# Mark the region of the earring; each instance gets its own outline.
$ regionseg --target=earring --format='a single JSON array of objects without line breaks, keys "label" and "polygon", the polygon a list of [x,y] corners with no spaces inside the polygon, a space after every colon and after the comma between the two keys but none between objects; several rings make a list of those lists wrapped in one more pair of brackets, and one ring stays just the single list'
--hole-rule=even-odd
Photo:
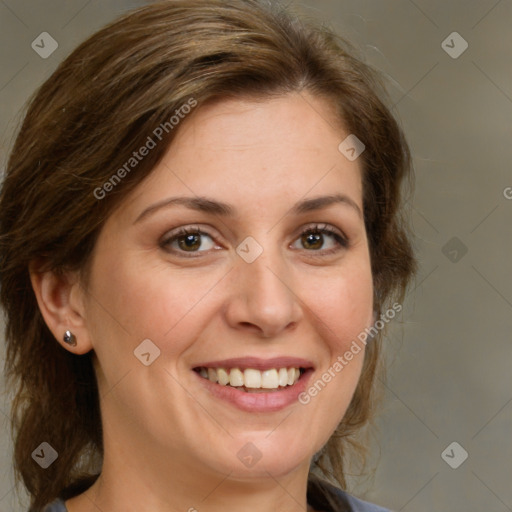
[{"label": "earring", "polygon": [[76,338],[75,335],[68,330],[67,330],[64,335],[63,338],[64,342],[72,346],[76,346],[77,344]]}]

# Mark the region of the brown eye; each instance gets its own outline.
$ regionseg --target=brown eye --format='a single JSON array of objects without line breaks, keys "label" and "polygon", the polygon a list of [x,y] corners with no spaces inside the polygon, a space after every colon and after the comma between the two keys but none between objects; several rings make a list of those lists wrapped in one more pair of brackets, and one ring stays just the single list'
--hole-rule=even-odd
[{"label": "brown eye", "polygon": [[306,230],[302,232],[298,240],[300,242],[302,247],[298,247],[299,249],[303,248],[310,252],[319,252],[318,256],[331,254],[339,251],[344,248],[347,248],[349,244],[347,238],[335,229],[327,225],[317,225],[306,228]]},{"label": "brown eye", "polygon": [[201,235],[193,234],[190,234],[182,236],[176,238],[179,248],[186,251],[198,249],[201,245]]},{"label": "brown eye", "polygon": [[303,243],[304,247],[308,249],[316,249],[314,250],[321,249],[323,242],[323,234],[317,233],[306,233],[308,234],[303,234],[301,238]]},{"label": "brown eye", "polygon": [[[195,228],[191,229],[184,228],[166,238],[161,244],[162,247],[176,253],[197,253],[206,252],[214,247],[213,238],[207,233]],[[210,242],[205,242],[205,238],[210,240]]]}]

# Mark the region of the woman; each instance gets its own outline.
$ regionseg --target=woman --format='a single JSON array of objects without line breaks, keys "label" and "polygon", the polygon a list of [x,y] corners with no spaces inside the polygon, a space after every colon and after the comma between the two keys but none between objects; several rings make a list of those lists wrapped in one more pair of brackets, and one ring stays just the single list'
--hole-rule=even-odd
[{"label": "woman", "polygon": [[6,314],[7,373],[14,388],[13,422],[15,470],[31,496],[31,510],[81,512],[143,510],[159,511],[275,510],[284,511],[385,510],[350,496],[319,476],[332,476],[345,487],[345,462],[357,431],[369,421],[383,327],[401,306],[399,302],[416,265],[402,217],[401,184],[410,174],[408,148],[398,125],[382,100],[383,93],[375,73],[348,52],[346,43],[329,32],[255,0],[180,0],[153,4],[131,12],[92,36],[68,57],[33,97],[10,157],[0,199],[1,301]]}]

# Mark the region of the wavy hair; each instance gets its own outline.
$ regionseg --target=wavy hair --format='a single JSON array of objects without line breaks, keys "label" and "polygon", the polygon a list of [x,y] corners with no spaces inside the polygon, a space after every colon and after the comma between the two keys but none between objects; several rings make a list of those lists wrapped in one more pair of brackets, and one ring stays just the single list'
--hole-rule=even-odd
[{"label": "wavy hair", "polygon": [[[374,286],[374,308],[378,316],[393,301],[402,299],[416,265],[404,212],[403,187],[411,178],[410,152],[402,131],[393,114],[379,74],[361,60],[349,43],[324,26],[282,8],[279,4],[254,0],[177,0],[155,3],[133,10],[100,30],[75,49],[32,96],[9,157],[0,195],[0,303],[5,311],[6,377],[14,392],[11,420],[16,482],[22,481],[31,498],[31,510],[36,510],[59,496],[65,500],[86,490],[96,480],[103,455],[102,432],[98,390],[90,353],[75,356],[58,344],[42,318],[30,281],[29,266],[37,260],[45,271],[79,270],[86,284],[90,257],[104,222],[125,197],[147,177],[169,147],[180,126],[162,134],[162,141],[100,201],[95,194],[147,139],[154,129],[166,122],[192,97],[200,107],[207,102],[229,98],[265,99],[303,90],[328,100],[341,123],[366,145],[361,156],[364,216],[369,245]],[[371,418],[382,337],[380,333],[368,344],[361,377],[347,412],[315,464],[345,487],[345,459],[355,434]],[[31,453],[42,441],[50,440],[60,457],[44,471],[31,459]]]}]

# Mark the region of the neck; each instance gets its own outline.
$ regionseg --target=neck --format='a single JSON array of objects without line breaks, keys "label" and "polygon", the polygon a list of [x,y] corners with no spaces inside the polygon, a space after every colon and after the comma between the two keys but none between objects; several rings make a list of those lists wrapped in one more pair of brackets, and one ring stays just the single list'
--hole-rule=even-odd
[{"label": "neck", "polygon": [[267,512],[274,509],[283,512],[312,512],[306,501],[307,482],[309,471],[309,460],[285,474],[273,475],[267,472],[257,478],[235,478],[232,473],[218,474],[202,466],[199,461],[190,461],[181,456],[162,456],[162,448],[151,449],[148,443],[136,446],[104,431],[105,456],[100,477],[86,492],[65,502],[69,512],[95,512],[102,510],[113,512],[127,512],[139,510],[150,510],[154,512],[222,512],[229,510],[250,510],[254,512]]}]

